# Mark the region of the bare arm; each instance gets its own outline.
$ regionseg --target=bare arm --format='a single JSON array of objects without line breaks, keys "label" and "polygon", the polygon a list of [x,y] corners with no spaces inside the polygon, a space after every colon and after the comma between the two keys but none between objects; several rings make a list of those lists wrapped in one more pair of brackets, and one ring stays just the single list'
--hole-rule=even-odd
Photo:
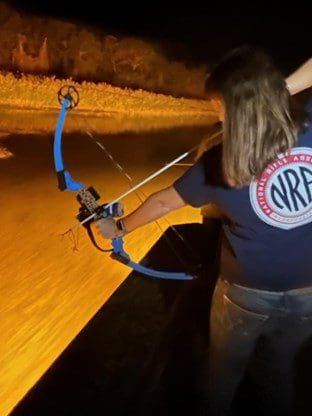
[{"label": "bare arm", "polygon": [[137,209],[128,215],[122,218],[121,223],[122,227],[118,228],[118,220],[117,222],[111,217],[103,218],[95,222],[95,226],[98,230],[98,233],[102,235],[103,238],[114,238],[122,236],[140,227],[164,216],[172,211],[180,208],[186,205],[184,201],[180,196],[173,186],[171,186],[149,196]]},{"label": "bare arm", "polygon": [[287,86],[289,91],[291,95],[294,95],[302,91],[311,87],[312,87],[312,58],[308,60],[294,72],[286,79]]},{"label": "bare arm", "polygon": [[146,199],[137,209],[130,214],[123,218],[124,225],[127,232],[130,232],[142,226],[160,218],[173,211],[177,209],[181,208],[186,205],[186,204],[172,185],[153,194]]}]

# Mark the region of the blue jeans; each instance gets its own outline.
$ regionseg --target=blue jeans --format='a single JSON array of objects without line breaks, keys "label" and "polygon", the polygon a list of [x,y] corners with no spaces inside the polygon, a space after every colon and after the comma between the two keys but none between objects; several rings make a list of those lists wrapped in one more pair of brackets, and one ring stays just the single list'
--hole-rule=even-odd
[{"label": "blue jeans", "polygon": [[[213,297],[210,322],[210,340],[208,381],[208,393],[209,401],[207,414],[219,416],[237,414],[261,415],[270,416],[305,415],[312,414],[312,387],[310,395],[311,399],[311,407],[307,410],[307,404],[300,399],[302,379],[304,371],[312,370],[303,364],[302,355],[312,357],[311,341],[312,337],[312,287],[282,292],[275,292],[252,289],[229,283],[219,278]],[[240,393],[252,386],[253,402],[248,394],[240,394],[240,400],[236,400]],[[245,411],[237,410],[237,402],[240,406],[245,403]],[[312,386],[312,371],[308,385]],[[310,355],[306,352],[310,349]],[[310,368],[312,360],[310,357]]]}]

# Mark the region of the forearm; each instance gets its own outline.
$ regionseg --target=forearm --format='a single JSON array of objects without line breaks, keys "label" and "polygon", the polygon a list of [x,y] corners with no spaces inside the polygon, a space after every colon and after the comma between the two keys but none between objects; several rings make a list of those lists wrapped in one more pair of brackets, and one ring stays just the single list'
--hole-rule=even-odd
[{"label": "forearm", "polygon": [[179,197],[174,189],[171,187],[160,191],[150,196],[134,211],[128,215],[123,218],[123,222],[126,232],[128,233],[140,227],[156,220],[166,215],[174,210],[179,208],[185,205],[184,201]]},{"label": "forearm", "polygon": [[292,95],[296,94],[308,88],[312,87],[312,58],[311,58],[307,61],[286,79],[287,86],[290,93]]}]

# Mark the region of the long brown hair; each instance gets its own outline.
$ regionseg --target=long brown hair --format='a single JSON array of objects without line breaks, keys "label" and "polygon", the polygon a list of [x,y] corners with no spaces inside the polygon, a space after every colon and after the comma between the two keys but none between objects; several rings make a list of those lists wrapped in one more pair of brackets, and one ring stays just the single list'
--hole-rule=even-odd
[{"label": "long brown hair", "polygon": [[263,52],[244,46],[233,51],[226,55],[209,76],[206,83],[206,93],[218,93],[223,101],[225,109],[222,160],[222,167],[225,180],[231,186],[240,187],[248,184],[252,181],[258,179],[266,166],[281,153],[285,152],[296,144],[298,129],[290,114],[290,96],[283,75],[274,65],[268,55]]}]

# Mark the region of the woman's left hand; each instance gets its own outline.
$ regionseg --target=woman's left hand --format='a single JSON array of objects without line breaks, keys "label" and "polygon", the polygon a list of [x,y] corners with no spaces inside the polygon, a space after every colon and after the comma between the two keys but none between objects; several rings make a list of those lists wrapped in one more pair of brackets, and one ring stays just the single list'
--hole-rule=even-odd
[{"label": "woman's left hand", "polygon": [[100,234],[103,238],[108,239],[113,239],[118,237],[122,237],[124,235],[124,231],[119,229],[117,226],[116,221],[114,218],[110,217],[106,217],[99,220],[95,221],[95,226],[97,230],[98,234]]}]

